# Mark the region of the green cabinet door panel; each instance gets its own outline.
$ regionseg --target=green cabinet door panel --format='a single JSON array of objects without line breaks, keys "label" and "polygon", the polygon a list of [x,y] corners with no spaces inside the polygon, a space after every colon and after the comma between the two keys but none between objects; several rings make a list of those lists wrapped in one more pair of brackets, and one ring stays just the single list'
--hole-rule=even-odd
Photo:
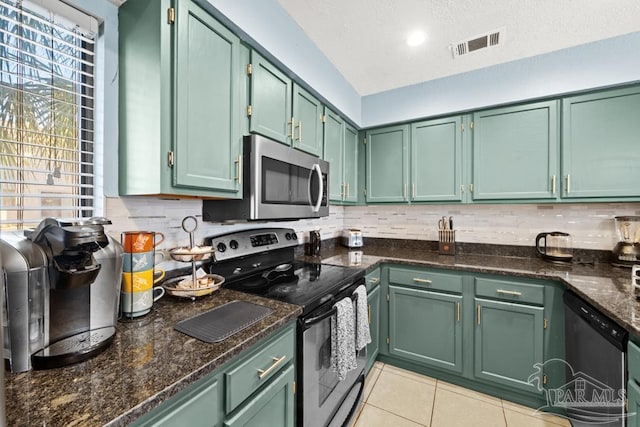
[{"label": "green cabinet door panel", "polygon": [[629,427],[640,427],[640,386],[634,380],[629,380],[627,384],[627,414],[628,416],[626,425]]},{"label": "green cabinet door panel", "polygon": [[476,312],[474,366],[474,377],[517,389],[537,394],[541,393],[534,384],[527,383],[529,376],[535,372],[534,364],[544,363],[543,356],[544,330],[543,326],[544,308],[540,307],[481,299],[476,297]]},{"label": "green cabinet door panel", "polygon": [[562,197],[567,198],[594,197],[640,197],[640,122],[639,118],[640,104],[640,86],[628,89],[621,89],[563,99],[562,187]]},{"label": "green cabinet door panel", "polygon": [[408,202],[408,177],[409,125],[401,125],[367,131],[366,164],[366,202]]},{"label": "green cabinet door panel", "polygon": [[344,192],[343,169],[343,149],[344,135],[342,118],[328,109],[325,110],[326,121],[324,125],[324,159],[330,163],[329,184],[329,197],[331,201],[342,202]]},{"label": "green cabinet door panel", "polygon": [[153,417],[148,417],[142,422],[135,422],[134,425],[142,427],[181,427],[185,426],[202,427],[213,427],[221,425],[223,414],[220,405],[218,380],[210,381],[205,380],[200,384],[191,388],[163,405],[161,410],[155,411]]},{"label": "green cabinet door panel", "polygon": [[294,427],[294,369],[293,364],[289,366],[272,379],[269,384],[260,390],[256,395],[251,398],[228,419],[224,421],[224,426],[230,427],[247,426],[267,426],[290,427]]},{"label": "green cabinet door panel", "polygon": [[345,124],[344,131],[343,170],[343,178],[345,185],[344,196],[343,198],[345,202],[354,203],[358,203],[358,196],[357,192],[358,186],[358,132],[350,126]]},{"label": "green cabinet door panel", "polygon": [[462,201],[461,187],[462,181],[462,116],[457,116],[444,119],[419,122],[411,125],[411,201]]},{"label": "green cabinet door panel", "polygon": [[462,311],[462,296],[426,291],[395,286],[389,286],[389,322],[390,354],[427,365],[458,373],[462,373],[462,323],[460,315]]},{"label": "green cabinet door panel", "polygon": [[267,137],[290,146],[293,128],[291,120],[292,112],[292,80],[256,52],[252,50],[251,57],[252,63],[251,84],[251,99],[252,113],[250,119],[250,131]]},{"label": "green cabinet door panel", "polygon": [[557,101],[550,101],[521,106],[502,108],[473,113],[473,200],[534,199],[554,199],[559,186],[557,166],[559,125]]},{"label": "green cabinet door panel", "polygon": [[369,325],[371,337],[371,343],[367,345],[367,358],[366,373],[370,370],[374,363],[379,351],[379,336],[380,326],[379,322],[380,312],[380,286],[376,286],[373,290],[368,293],[368,305]]},{"label": "green cabinet door panel", "polygon": [[305,90],[298,85],[294,83],[293,86],[292,114],[294,123],[294,134],[292,142],[292,146],[302,151],[318,156],[322,156],[323,138],[323,124],[322,119],[324,107],[318,100]]},{"label": "green cabinet door panel", "polygon": [[240,150],[239,94],[241,82],[240,42],[238,38],[192,2],[182,2],[178,8],[176,27],[178,46],[176,53],[177,77],[175,81],[177,102],[175,107],[176,123],[174,186],[213,188],[237,192],[239,188],[236,165]]}]

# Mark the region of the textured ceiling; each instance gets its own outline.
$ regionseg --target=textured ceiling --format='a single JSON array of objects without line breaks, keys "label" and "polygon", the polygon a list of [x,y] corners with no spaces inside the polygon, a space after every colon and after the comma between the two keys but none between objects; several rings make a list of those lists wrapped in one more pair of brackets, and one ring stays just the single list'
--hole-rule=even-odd
[{"label": "textured ceiling", "polygon": [[[640,31],[640,0],[277,0],[280,4],[351,84],[360,95],[366,95],[473,70],[633,32]],[[507,29],[502,46],[471,53],[454,59],[450,49],[450,44],[503,27]],[[408,33],[415,29],[421,29],[427,33],[427,40],[422,46],[411,48],[404,43]]]}]

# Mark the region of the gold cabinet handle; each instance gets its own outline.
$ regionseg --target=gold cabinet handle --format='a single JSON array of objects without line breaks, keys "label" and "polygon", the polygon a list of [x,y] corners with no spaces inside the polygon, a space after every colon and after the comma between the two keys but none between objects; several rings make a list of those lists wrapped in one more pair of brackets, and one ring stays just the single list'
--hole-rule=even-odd
[{"label": "gold cabinet handle", "polygon": [[341,186],[341,191],[340,195],[343,200],[345,197],[345,183],[342,183]]},{"label": "gold cabinet handle", "polygon": [[474,184],[472,183],[470,184],[469,185],[469,189],[470,193],[473,193],[474,191]]},{"label": "gold cabinet handle", "polygon": [[430,284],[432,283],[432,281],[428,279],[414,278],[412,280],[417,283],[421,283]]},{"label": "gold cabinet handle", "polygon": [[371,284],[375,284],[379,283],[380,279],[380,278],[375,277],[371,279],[370,278],[370,282]]},{"label": "gold cabinet handle", "polygon": [[552,175],[551,180],[551,190],[552,194],[555,194],[556,192],[556,175]]},{"label": "gold cabinet handle", "polygon": [[262,370],[258,369],[257,371],[259,379],[262,379],[270,373],[286,359],[286,355],[283,355],[283,356],[279,358],[275,357],[272,358],[273,362],[271,366],[267,369],[266,370]]},{"label": "gold cabinet handle", "polygon": [[294,139],[294,128],[295,126],[294,117],[291,117],[291,120],[287,123],[290,127],[290,133],[286,136],[289,138]]},{"label": "gold cabinet handle", "polygon": [[233,162],[237,164],[237,176],[233,178],[236,181],[240,184],[242,183],[242,172],[243,168],[242,159],[242,155],[241,153],[235,161]]},{"label": "gold cabinet handle", "polygon": [[498,289],[495,291],[499,294],[515,296],[521,296],[522,294],[522,293],[517,291],[513,291],[507,290]]},{"label": "gold cabinet handle", "polygon": [[570,192],[570,174],[567,174],[566,179],[566,193],[569,194]]},{"label": "gold cabinet handle", "polygon": [[465,190],[465,186],[462,184],[460,185],[461,193],[462,194],[464,194]]},{"label": "gold cabinet handle", "polygon": [[346,189],[346,196],[344,197],[349,198],[349,183],[347,183],[349,182],[345,183]]},{"label": "gold cabinet handle", "polygon": [[301,121],[297,124],[299,125],[294,128],[298,129],[298,137],[294,139],[298,141],[298,142],[302,142],[302,123]]},{"label": "gold cabinet handle", "polygon": [[461,304],[458,302],[456,303],[457,307],[457,321],[459,322],[461,319]]},{"label": "gold cabinet handle", "polygon": [[368,305],[368,324],[371,324],[371,305]]},{"label": "gold cabinet handle", "polygon": [[476,309],[477,313],[477,324],[480,325],[481,321],[481,306],[479,305],[478,304]]},{"label": "gold cabinet handle", "polygon": [[414,200],[416,196],[415,187],[415,183],[412,183],[412,197]]},{"label": "gold cabinet handle", "polygon": [[407,185],[406,182],[403,186],[403,199],[405,199],[406,201],[407,195]]}]

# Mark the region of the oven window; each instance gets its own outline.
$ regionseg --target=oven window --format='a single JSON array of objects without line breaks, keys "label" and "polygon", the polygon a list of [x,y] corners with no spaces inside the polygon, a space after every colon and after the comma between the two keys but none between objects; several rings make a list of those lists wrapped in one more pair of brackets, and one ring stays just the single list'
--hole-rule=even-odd
[{"label": "oven window", "polygon": [[318,375],[319,386],[318,405],[322,406],[323,404],[338,384],[338,379],[336,374],[331,367],[331,318],[327,318],[323,322],[319,324],[315,331],[318,333],[318,341],[320,344],[317,350],[316,368]]}]

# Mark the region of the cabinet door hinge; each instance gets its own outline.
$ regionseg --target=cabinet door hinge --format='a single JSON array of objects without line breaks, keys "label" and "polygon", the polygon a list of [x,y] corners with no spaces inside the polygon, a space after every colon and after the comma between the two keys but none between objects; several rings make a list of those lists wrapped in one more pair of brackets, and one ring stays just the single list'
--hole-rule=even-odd
[{"label": "cabinet door hinge", "polygon": [[294,381],[292,385],[292,388],[293,394],[296,394],[296,382]]},{"label": "cabinet door hinge", "polygon": [[390,296],[388,293],[386,296],[387,301],[390,301]]},{"label": "cabinet door hinge", "polygon": [[366,196],[367,195],[367,191],[365,188],[363,191],[363,195]]},{"label": "cabinet door hinge", "polygon": [[173,151],[169,151],[168,154],[168,165],[169,167],[173,167],[174,165],[174,153]]},{"label": "cabinet door hinge", "polygon": [[548,322],[546,318],[544,318],[543,325],[543,329],[547,329],[548,326]]},{"label": "cabinet door hinge", "polygon": [[543,374],[543,378],[542,380],[543,384],[545,384],[546,386],[547,382],[547,375],[545,374]]},{"label": "cabinet door hinge", "polygon": [[248,76],[251,76],[252,74],[252,64],[250,63],[248,64],[247,65],[246,71]]},{"label": "cabinet door hinge", "polygon": [[465,128],[464,127],[464,123],[461,123],[461,131],[464,132]]},{"label": "cabinet door hinge", "polygon": [[173,25],[175,22],[175,8],[171,7],[170,7],[167,12],[167,20],[168,24]]},{"label": "cabinet door hinge", "polygon": [[390,340],[388,336],[386,339],[386,343],[389,344],[390,344]]},{"label": "cabinet door hinge", "polygon": [[470,129],[474,129],[474,123],[472,120],[470,123]]},{"label": "cabinet door hinge", "polygon": [[322,123],[326,123],[326,115],[322,114],[321,115],[321,121]]},{"label": "cabinet door hinge", "polygon": [[250,117],[252,116],[252,107],[253,106],[249,105],[247,107],[247,116]]},{"label": "cabinet door hinge", "polygon": [[366,145],[367,144],[367,140],[366,136],[363,140],[363,144]]},{"label": "cabinet door hinge", "polygon": [[469,190],[472,194],[474,191],[474,184],[472,183],[470,184],[469,185]]}]

